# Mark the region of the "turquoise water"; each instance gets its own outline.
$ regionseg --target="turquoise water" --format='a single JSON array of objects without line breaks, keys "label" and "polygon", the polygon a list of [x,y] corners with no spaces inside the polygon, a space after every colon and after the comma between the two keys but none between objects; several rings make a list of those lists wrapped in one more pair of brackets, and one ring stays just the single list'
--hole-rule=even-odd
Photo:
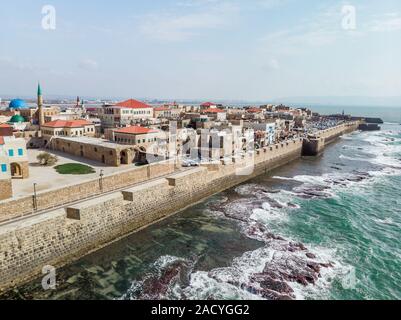
[{"label": "turquoise water", "polygon": [[[338,164],[337,159],[360,170],[370,172],[373,177],[366,181],[343,188],[334,188],[332,197],[322,200],[302,201],[300,209],[293,213],[285,223],[273,225],[275,229],[312,246],[325,250],[332,250],[332,257],[338,260],[345,270],[350,270],[354,282],[351,288],[342,284],[344,277],[334,277],[325,290],[316,290],[309,297],[337,299],[401,299],[401,191],[399,187],[401,183],[401,135],[400,126],[392,125],[385,125],[382,132],[355,134],[346,138],[339,144],[331,148],[325,156],[327,165],[334,162]],[[330,172],[327,176],[341,175],[342,173]],[[310,177],[303,177],[299,180],[310,181]]]},{"label": "turquoise water", "polygon": [[[22,299],[234,299],[288,298],[297,299],[401,299],[401,126],[385,124],[381,132],[353,133],[327,148],[322,157],[302,159],[222,193],[179,214],[130,236],[57,271],[58,288],[54,291],[44,291],[40,286],[40,279],[7,294],[5,298]],[[311,270],[310,265],[318,268],[318,272]]]}]

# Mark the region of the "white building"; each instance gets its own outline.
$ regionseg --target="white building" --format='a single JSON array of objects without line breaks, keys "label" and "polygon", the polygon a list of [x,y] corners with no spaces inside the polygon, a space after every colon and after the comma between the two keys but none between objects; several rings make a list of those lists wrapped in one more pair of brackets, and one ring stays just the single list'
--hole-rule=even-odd
[{"label": "white building", "polygon": [[21,178],[27,178],[29,175],[29,168],[28,161],[29,163],[27,152],[25,139],[21,138],[16,138],[13,136],[5,136],[7,137],[0,136],[0,179]]},{"label": "white building", "polygon": [[102,126],[110,128],[117,127],[121,127],[125,126],[132,125],[142,120],[153,118],[154,114],[153,108],[151,106],[144,103],[136,100],[131,99],[126,101],[118,103],[114,105],[105,105],[102,110],[99,116],[102,122]]},{"label": "white building", "polygon": [[52,121],[44,124],[41,129],[45,144],[49,142],[52,137],[75,137],[88,136],[92,137],[95,136],[95,125],[91,122],[82,119],[80,120],[74,120],[70,121],[58,120]]}]

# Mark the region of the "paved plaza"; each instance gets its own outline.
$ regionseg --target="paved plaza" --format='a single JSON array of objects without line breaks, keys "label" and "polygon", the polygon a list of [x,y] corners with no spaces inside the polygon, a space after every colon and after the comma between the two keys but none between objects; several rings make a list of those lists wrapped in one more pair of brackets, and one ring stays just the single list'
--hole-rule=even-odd
[{"label": "paved plaza", "polygon": [[[36,188],[38,192],[51,189],[59,188],[63,186],[74,184],[98,178],[102,169],[105,176],[106,175],[114,173],[124,171],[130,168],[134,168],[134,165],[123,165],[119,167],[114,167],[106,166],[101,163],[74,156],[68,154],[55,151],[46,150],[28,149],[29,166],[30,174],[29,179],[20,179],[12,180],[14,197],[20,197],[33,194],[33,183],[37,184]],[[67,163],[79,163],[91,166],[96,170],[96,173],[83,175],[60,175],[53,167]],[[36,156],[42,152],[47,152],[56,155],[59,160],[55,166],[48,167],[39,165]]]}]

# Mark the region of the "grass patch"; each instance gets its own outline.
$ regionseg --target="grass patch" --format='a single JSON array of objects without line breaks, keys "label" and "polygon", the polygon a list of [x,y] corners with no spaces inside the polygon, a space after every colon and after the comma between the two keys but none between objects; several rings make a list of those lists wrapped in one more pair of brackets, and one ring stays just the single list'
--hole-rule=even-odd
[{"label": "grass patch", "polygon": [[66,164],[60,165],[55,167],[55,169],[59,174],[68,175],[66,174],[77,175],[82,175],[94,173],[96,172],[95,169],[89,166],[81,164],[75,163],[69,163],[71,164]]}]

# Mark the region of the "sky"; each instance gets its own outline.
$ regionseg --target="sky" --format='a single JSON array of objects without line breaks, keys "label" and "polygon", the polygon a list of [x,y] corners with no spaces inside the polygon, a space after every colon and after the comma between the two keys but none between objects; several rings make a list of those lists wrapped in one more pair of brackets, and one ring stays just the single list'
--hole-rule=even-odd
[{"label": "sky", "polygon": [[[0,13],[0,95],[35,95],[39,79],[45,95],[179,99],[267,101],[287,97],[330,97],[343,96],[366,97],[388,97],[401,96],[401,0],[356,0],[347,2],[330,0],[171,0],[61,1],[14,0],[2,1]],[[42,20],[48,16],[42,13],[43,5],[52,5],[55,10],[55,29],[42,28]],[[355,9],[355,20],[350,12],[350,7]]]}]

